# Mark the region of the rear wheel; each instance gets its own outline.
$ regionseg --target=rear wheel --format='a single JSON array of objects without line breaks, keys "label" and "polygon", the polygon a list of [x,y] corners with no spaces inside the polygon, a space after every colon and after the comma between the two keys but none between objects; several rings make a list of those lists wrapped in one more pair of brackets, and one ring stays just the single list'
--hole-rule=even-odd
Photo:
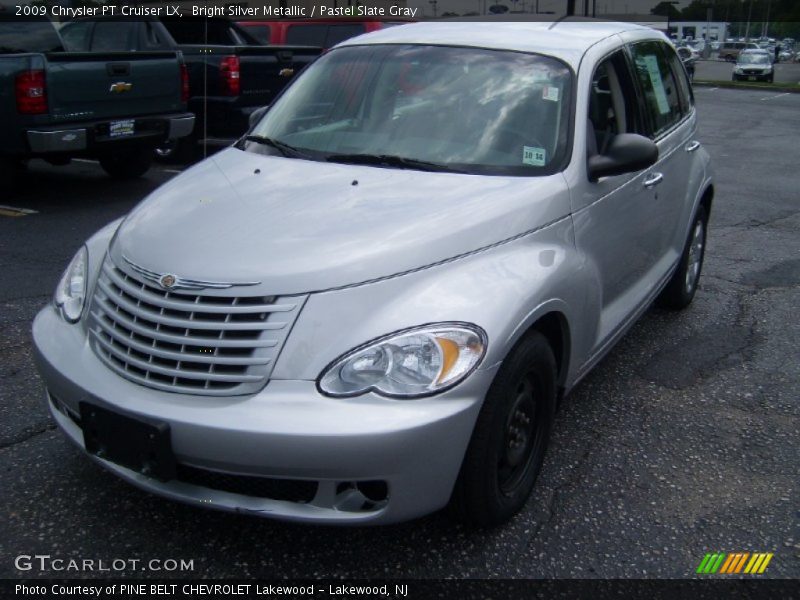
[{"label": "rear wheel", "polygon": [[152,148],[148,147],[129,151],[117,152],[111,155],[103,156],[99,158],[100,165],[106,172],[110,176],[117,179],[130,179],[140,177],[149,170],[153,160],[153,152]]},{"label": "rear wheel", "polygon": [[679,263],[672,277],[658,299],[659,304],[667,308],[679,310],[688,306],[692,301],[696,292],[702,268],[706,243],[707,223],[707,214],[704,207],[700,206],[697,212]]},{"label": "rear wheel", "polygon": [[18,188],[20,177],[24,169],[24,164],[16,160],[0,157],[0,189],[7,192],[14,192]]},{"label": "rear wheel", "polygon": [[500,524],[509,519],[523,507],[531,492],[542,466],[555,414],[557,370],[554,355],[545,337],[536,331],[524,338],[504,361],[484,401],[451,500],[451,508],[459,520],[473,525],[492,526]]}]

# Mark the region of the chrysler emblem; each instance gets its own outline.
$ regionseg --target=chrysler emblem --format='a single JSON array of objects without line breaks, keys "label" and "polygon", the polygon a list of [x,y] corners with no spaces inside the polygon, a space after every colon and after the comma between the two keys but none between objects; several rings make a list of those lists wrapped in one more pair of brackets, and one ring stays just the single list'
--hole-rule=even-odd
[{"label": "chrysler emblem", "polygon": [[160,286],[164,289],[171,290],[190,290],[213,289],[226,289],[237,286],[250,286],[259,285],[261,282],[253,281],[211,281],[185,278],[172,274],[153,271],[135,263],[123,255],[124,260],[133,271],[140,277],[149,282]]}]

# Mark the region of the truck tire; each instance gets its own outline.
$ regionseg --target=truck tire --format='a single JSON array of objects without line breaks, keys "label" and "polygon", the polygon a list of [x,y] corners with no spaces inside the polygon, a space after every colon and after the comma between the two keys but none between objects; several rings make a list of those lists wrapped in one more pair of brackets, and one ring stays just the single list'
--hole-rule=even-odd
[{"label": "truck tire", "polygon": [[10,192],[15,192],[19,184],[20,176],[24,168],[22,164],[12,159],[0,157],[0,190],[11,193]]},{"label": "truck tire", "polygon": [[129,179],[138,178],[148,171],[153,161],[153,152],[152,148],[148,147],[130,151],[119,152],[109,155],[100,157],[99,160],[101,166],[108,175],[116,179]]},{"label": "truck tire", "polygon": [[488,392],[478,417],[450,502],[450,508],[457,520],[480,527],[496,526],[508,520],[524,506],[532,490],[541,468],[548,443],[556,408],[557,368],[553,352],[547,340],[541,333],[534,331],[522,339],[505,359]]}]

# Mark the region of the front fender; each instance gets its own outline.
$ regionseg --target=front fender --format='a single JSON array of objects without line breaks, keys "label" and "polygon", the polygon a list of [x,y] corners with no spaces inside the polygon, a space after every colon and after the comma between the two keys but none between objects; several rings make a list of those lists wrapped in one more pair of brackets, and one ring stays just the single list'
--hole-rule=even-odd
[{"label": "front fender", "polygon": [[[585,312],[586,286],[589,282],[582,260],[575,250],[571,217],[566,217],[547,227],[477,253],[407,274],[370,283],[311,295],[298,318],[274,369],[271,379],[315,380],[331,361],[368,341],[396,331],[429,323],[453,321],[474,323],[484,329],[488,337],[488,350],[480,369],[492,368],[500,363],[519,339],[538,318],[550,311],[560,312],[572,331],[596,327],[597,316]],[[571,343],[570,367],[581,362],[580,355],[586,351],[582,344]]]}]

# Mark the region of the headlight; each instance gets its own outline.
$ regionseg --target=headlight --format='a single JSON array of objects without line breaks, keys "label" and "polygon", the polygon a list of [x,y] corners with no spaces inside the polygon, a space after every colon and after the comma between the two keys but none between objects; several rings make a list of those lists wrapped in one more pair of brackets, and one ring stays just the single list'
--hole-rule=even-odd
[{"label": "headlight", "polygon": [[61,313],[66,320],[73,323],[78,321],[83,310],[87,287],[87,261],[88,257],[85,245],[76,254],[65,271],[56,289],[54,300],[55,305],[60,309]]},{"label": "headlight", "polygon": [[354,396],[373,391],[381,395],[397,398],[416,398],[437,393],[456,385],[473,371],[484,356],[487,344],[485,332],[476,326],[460,323],[444,323],[435,325],[428,325],[394,334],[371,342],[339,358],[325,369],[319,379],[319,388],[323,393],[333,396]]}]

